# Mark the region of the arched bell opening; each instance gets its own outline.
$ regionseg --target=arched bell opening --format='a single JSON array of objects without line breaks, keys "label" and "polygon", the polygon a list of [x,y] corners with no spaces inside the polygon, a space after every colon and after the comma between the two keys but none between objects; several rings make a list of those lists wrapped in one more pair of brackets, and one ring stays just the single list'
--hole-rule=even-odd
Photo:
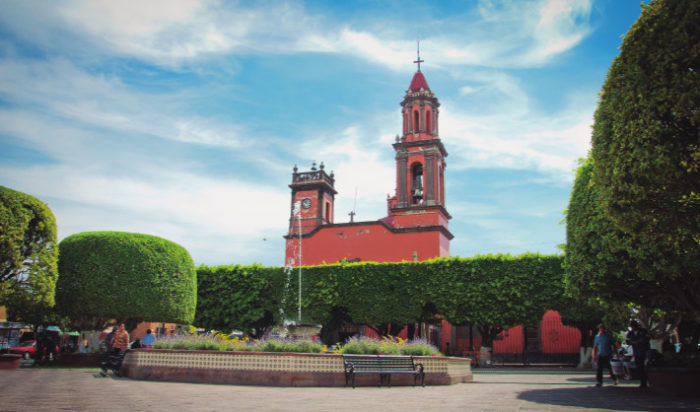
[{"label": "arched bell opening", "polygon": [[423,199],[424,190],[423,171],[423,164],[418,163],[411,166],[411,204],[418,204],[422,203]]}]

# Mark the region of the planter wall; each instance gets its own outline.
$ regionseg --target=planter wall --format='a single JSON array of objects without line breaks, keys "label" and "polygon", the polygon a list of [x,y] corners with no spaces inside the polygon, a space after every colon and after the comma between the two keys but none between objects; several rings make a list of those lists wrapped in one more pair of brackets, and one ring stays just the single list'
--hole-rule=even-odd
[{"label": "planter wall", "polygon": [[22,357],[21,355],[11,354],[2,354],[0,357],[0,369],[18,369],[20,365],[20,361]]},{"label": "planter wall", "polygon": [[[282,353],[220,352],[212,351],[141,350],[129,351],[124,359],[121,374],[134,379],[245,385],[280,386],[346,386],[341,355]],[[417,363],[423,363],[426,372],[425,385],[445,385],[473,381],[469,358],[436,357],[415,357]],[[379,375],[358,375],[355,380],[356,386],[376,386],[379,382]],[[405,375],[392,375],[392,386],[413,385],[413,377]]]},{"label": "planter wall", "polygon": [[103,356],[101,353],[63,353],[58,356],[54,363],[55,366],[72,367],[99,367]]},{"label": "planter wall", "polygon": [[700,368],[686,368],[680,367],[674,368],[670,367],[666,368],[661,368],[653,367],[648,369],[648,383],[650,388],[655,392],[666,395],[675,396],[687,396],[700,397]]}]

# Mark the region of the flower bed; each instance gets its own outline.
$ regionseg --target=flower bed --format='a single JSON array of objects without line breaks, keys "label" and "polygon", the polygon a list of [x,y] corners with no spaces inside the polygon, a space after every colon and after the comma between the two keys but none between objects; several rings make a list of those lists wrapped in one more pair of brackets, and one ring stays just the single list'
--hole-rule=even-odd
[{"label": "flower bed", "polygon": [[367,338],[352,338],[346,344],[342,344],[332,347],[328,347],[320,343],[307,340],[281,339],[273,339],[255,340],[247,338],[229,338],[226,334],[200,335],[186,335],[160,340],[154,345],[154,349],[187,350],[202,350],[248,352],[276,352],[309,353],[358,354],[376,354],[422,356],[437,356],[441,355],[437,348],[423,340],[418,339],[411,341],[405,339],[390,337],[385,337],[381,339]]}]

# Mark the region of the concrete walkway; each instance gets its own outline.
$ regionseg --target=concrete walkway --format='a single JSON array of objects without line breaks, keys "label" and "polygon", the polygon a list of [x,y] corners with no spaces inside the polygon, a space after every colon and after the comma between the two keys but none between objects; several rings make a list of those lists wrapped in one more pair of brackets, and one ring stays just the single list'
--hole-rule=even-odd
[{"label": "concrete walkway", "polygon": [[96,411],[108,410],[123,411],[229,411],[233,410],[262,411],[411,411],[415,410],[442,411],[544,411],[599,410],[642,411],[700,410],[700,399],[665,398],[638,388],[632,383],[624,383],[614,388],[607,379],[603,388],[594,387],[595,380],[591,371],[583,373],[572,369],[545,370],[529,369],[476,369],[474,383],[438,387],[348,388],[291,388],[215,385],[137,381],[126,378],[100,377],[96,369],[22,368],[18,370],[0,371],[0,411],[48,411],[63,410]]}]

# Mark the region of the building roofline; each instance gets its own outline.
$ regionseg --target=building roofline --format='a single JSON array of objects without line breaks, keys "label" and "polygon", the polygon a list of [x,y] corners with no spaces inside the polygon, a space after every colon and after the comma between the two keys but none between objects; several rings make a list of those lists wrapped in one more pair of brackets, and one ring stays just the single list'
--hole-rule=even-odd
[{"label": "building roofline", "polygon": [[[390,226],[382,220],[372,220],[374,221],[353,222],[330,224],[318,226],[311,231],[306,233],[302,233],[301,237],[304,238],[310,237],[323,228],[338,228],[359,226],[368,225],[380,224],[393,233],[404,233],[423,232],[438,231],[445,235],[450,240],[454,238],[454,236],[448,229],[441,225],[420,226],[401,228],[394,228]],[[293,233],[282,236],[286,239],[299,238],[299,234]]]}]

